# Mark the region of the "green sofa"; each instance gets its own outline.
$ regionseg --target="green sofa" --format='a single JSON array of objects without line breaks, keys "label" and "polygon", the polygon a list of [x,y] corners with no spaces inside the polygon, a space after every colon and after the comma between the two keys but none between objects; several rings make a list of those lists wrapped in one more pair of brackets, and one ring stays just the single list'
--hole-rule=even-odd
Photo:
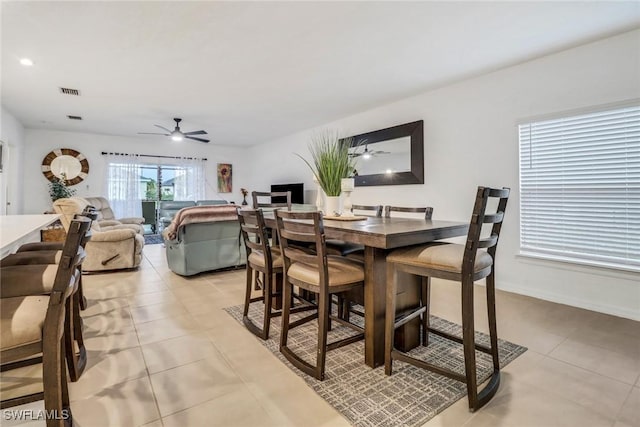
[{"label": "green sofa", "polygon": [[[232,205],[222,205],[218,206],[205,206],[186,208],[193,217],[201,216],[183,224],[178,224],[175,220],[163,233],[166,255],[169,268],[178,275],[189,276],[203,272],[244,265],[246,261],[246,252],[240,232],[240,228],[237,216],[233,217],[236,207]],[[218,215],[217,210],[223,213],[221,217],[203,221],[202,214],[211,213]],[[186,216],[184,212],[176,214],[176,219],[184,220]]]}]

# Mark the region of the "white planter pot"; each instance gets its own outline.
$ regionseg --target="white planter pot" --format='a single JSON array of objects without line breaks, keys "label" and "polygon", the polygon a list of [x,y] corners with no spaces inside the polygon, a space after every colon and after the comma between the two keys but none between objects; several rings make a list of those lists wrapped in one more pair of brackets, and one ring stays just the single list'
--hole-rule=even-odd
[{"label": "white planter pot", "polygon": [[342,210],[341,196],[326,196],[324,206],[324,214],[327,216],[335,216],[340,214]]}]

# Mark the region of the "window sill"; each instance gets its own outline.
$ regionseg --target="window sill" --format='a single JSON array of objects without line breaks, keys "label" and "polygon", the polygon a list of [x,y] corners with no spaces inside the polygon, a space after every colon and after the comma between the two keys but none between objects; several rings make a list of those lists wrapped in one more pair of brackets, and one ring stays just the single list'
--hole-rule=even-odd
[{"label": "window sill", "polygon": [[592,274],[600,274],[606,276],[611,276],[619,278],[637,280],[640,272],[640,266],[626,266],[611,264],[604,262],[592,261],[537,253],[524,251],[520,251],[516,258],[521,258],[526,261],[534,262],[539,261],[551,264],[555,267]]}]

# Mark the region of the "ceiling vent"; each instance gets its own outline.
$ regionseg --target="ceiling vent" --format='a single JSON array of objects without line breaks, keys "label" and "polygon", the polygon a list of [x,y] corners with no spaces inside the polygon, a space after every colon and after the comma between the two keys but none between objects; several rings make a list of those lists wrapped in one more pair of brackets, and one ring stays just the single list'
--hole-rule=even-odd
[{"label": "ceiling vent", "polygon": [[68,119],[73,120],[83,120],[81,116],[67,115]]},{"label": "ceiling vent", "polygon": [[70,88],[59,87],[62,94],[77,96],[81,95],[80,94],[79,90]]}]

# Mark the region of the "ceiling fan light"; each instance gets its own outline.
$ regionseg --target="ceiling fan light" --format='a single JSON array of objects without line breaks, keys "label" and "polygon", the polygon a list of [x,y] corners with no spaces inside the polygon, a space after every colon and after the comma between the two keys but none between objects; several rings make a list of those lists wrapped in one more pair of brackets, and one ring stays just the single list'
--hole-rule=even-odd
[{"label": "ceiling fan light", "polygon": [[363,159],[367,160],[371,158],[371,154],[370,154],[367,152],[365,152],[362,157],[363,157]]},{"label": "ceiling fan light", "polygon": [[171,138],[174,141],[179,142],[183,140],[183,139],[182,135],[178,134],[174,134],[176,135],[172,135]]}]

